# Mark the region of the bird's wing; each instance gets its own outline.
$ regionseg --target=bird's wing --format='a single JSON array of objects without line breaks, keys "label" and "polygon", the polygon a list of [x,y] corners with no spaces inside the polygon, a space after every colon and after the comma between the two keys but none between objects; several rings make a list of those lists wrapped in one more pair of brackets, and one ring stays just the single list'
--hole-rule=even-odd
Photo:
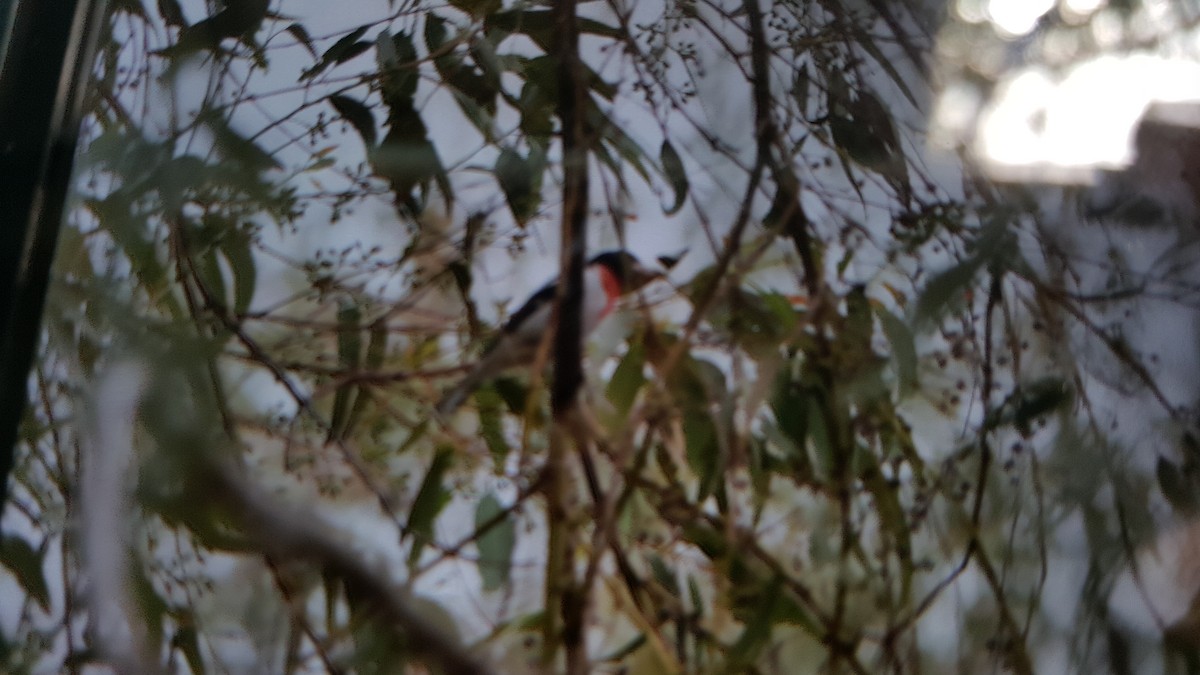
[{"label": "bird's wing", "polygon": [[[521,330],[535,330],[540,333],[547,326],[557,288],[556,283],[551,283],[544,286],[526,301],[508,320],[502,329],[502,334],[511,334]],[[532,322],[525,325],[527,321]]]}]

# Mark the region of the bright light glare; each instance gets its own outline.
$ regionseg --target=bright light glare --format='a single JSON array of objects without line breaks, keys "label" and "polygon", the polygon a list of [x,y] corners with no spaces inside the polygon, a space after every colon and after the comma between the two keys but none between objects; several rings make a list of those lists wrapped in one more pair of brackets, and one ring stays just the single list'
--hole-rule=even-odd
[{"label": "bright light glare", "polygon": [[1106,4],[1106,0],[1066,0],[1065,5],[1065,9],[1069,12],[1078,16],[1088,16],[1099,9]]},{"label": "bright light glare", "polygon": [[995,26],[1003,32],[1011,36],[1022,36],[1027,34],[1036,26],[1038,19],[1053,7],[1054,0],[989,0],[987,10],[988,15]]},{"label": "bright light glare", "polygon": [[1132,131],[1147,106],[1154,101],[1173,102],[1200,100],[1200,64],[1142,55],[1129,57],[1103,56],[1074,67],[1057,83],[1042,69],[1029,69],[1014,76],[998,89],[993,104],[981,115],[979,141],[981,154],[994,164],[1011,166],[1047,164],[1063,167],[1107,166],[1115,168],[1129,163]]},{"label": "bright light glare", "polygon": [[999,89],[995,106],[985,113],[981,121],[981,143],[983,154],[991,160],[1004,164],[1029,164],[1037,161],[1040,146],[1037,119],[1042,113],[1041,104],[1053,94],[1054,85],[1046,75],[1039,71],[1027,71],[1014,78]]}]

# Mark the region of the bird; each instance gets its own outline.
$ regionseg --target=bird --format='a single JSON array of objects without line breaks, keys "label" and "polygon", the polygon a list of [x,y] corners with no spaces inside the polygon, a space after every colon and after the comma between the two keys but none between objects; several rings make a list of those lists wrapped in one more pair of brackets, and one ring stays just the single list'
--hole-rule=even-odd
[{"label": "bird", "polygon": [[[434,409],[442,419],[446,419],[460,407],[471,393],[483,383],[514,367],[532,364],[551,320],[558,287],[557,280],[548,283],[530,297],[510,318],[501,329],[498,337],[463,379],[445,393]],[[620,297],[639,289],[663,275],[646,267],[631,253],[618,249],[600,253],[591,258],[584,270],[584,282],[581,335],[586,337],[614,310]]]}]

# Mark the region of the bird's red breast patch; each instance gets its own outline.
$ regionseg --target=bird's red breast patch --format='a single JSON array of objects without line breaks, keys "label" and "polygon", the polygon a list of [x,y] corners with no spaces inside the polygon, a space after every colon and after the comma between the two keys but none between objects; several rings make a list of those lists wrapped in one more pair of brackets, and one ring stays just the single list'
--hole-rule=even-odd
[{"label": "bird's red breast patch", "polygon": [[601,284],[606,296],[606,302],[601,314],[601,318],[606,317],[615,308],[616,304],[622,293],[621,285],[616,275],[605,265],[598,265]]}]

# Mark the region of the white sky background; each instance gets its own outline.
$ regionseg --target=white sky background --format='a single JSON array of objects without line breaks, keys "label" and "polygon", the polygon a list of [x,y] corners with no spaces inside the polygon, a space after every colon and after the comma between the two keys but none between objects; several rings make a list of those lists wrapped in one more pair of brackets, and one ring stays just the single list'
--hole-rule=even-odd
[{"label": "white sky background", "polygon": [[[1146,107],[1153,102],[1200,101],[1200,64],[1196,60],[1197,33],[1182,28],[1179,4],[1163,0],[1150,0],[1125,23],[1104,0],[956,0],[952,4],[959,19],[969,24],[991,24],[997,43],[1010,42],[1007,48],[979,44],[979,65],[985,77],[998,76],[999,88],[990,100],[982,100],[964,83],[948,82],[935,109],[933,135],[943,142],[949,138],[965,141],[1000,177],[1087,182],[1094,167],[1117,168],[1131,162],[1131,132]],[[1069,25],[1088,23],[1090,46],[1066,31],[1039,33],[1038,25],[1050,11],[1057,11]],[[1035,46],[1055,63],[1018,63],[1022,53]],[[1163,47],[1123,47],[1147,42],[1152,38],[1160,39]],[[996,50],[1009,52],[1008,56],[995,56]],[[1096,46],[1102,51],[1088,54]]]}]

